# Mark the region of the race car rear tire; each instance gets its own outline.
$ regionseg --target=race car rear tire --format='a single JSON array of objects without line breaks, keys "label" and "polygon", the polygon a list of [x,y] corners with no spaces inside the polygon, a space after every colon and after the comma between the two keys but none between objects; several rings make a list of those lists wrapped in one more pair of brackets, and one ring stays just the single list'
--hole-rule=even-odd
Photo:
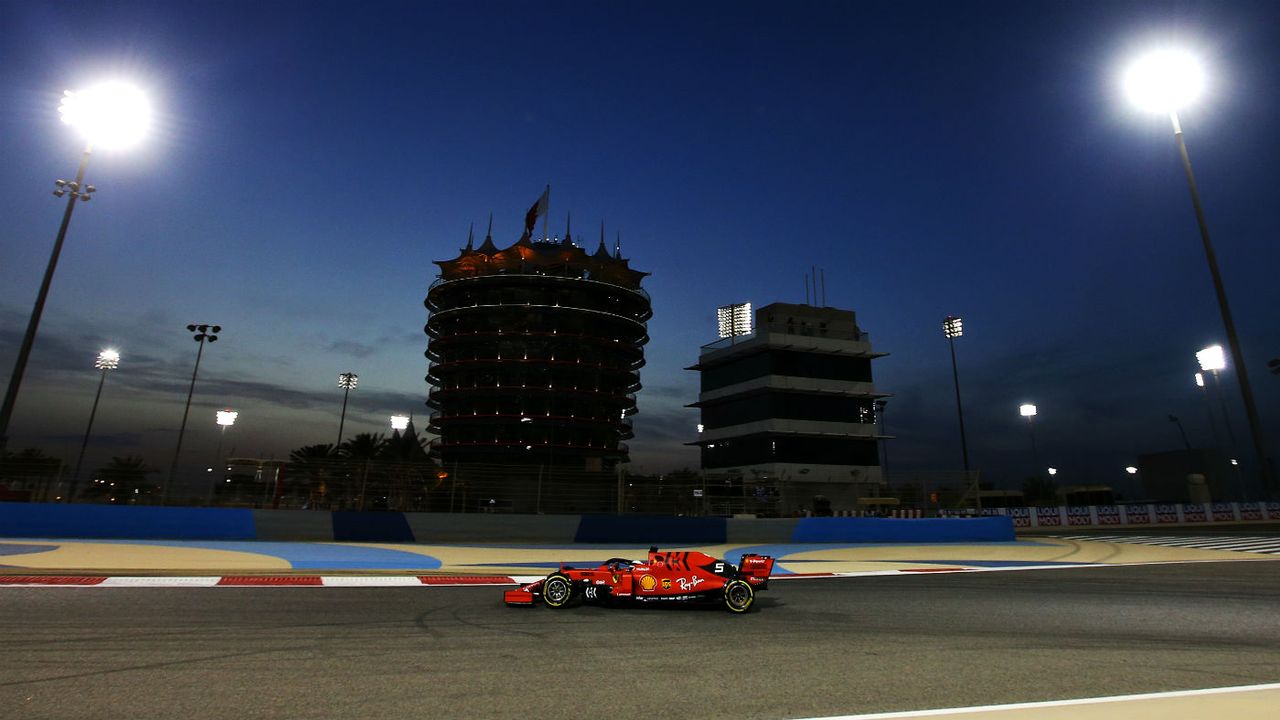
[{"label": "race car rear tire", "polygon": [[573,596],[573,585],[571,579],[561,573],[556,573],[547,577],[543,583],[541,595],[545,605],[553,609],[566,608]]},{"label": "race car rear tire", "polygon": [[750,584],[742,580],[736,579],[726,584],[724,588],[724,601],[727,609],[734,613],[746,613],[754,602],[754,591]]}]

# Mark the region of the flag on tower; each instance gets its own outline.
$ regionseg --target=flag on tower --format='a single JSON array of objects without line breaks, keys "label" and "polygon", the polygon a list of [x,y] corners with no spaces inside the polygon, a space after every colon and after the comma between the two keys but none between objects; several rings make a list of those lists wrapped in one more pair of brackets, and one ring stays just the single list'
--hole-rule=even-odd
[{"label": "flag on tower", "polygon": [[548,211],[549,201],[549,184],[540,197],[529,210],[526,215],[525,222],[525,235],[530,237],[537,220],[540,215],[545,217]]}]

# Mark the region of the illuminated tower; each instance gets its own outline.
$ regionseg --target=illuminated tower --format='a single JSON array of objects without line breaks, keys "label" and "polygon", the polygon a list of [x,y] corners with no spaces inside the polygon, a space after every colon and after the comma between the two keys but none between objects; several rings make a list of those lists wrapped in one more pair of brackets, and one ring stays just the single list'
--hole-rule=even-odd
[{"label": "illuminated tower", "polygon": [[856,510],[859,497],[879,495],[883,484],[877,443],[882,437],[877,433],[875,400],[889,396],[876,390],[872,381],[872,360],[886,354],[873,352],[869,336],[859,328],[853,311],[776,302],[756,310],[754,327],[738,319],[726,333],[723,320],[726,308],[721,308],[721,340],[703,347],[697,364],[689,368],[700,373],[701,392],[695,406],[702,414],[697,446],[701,447],[702,469],[749,487],[777,488],[781,491],[768,512],[787,513],[816,506],[815,497],[835,510]]},{"label": "illuminated tower", "polygon": [[469,241],[454,260],[438,261],[440,276],[430,287],[424,304],[431,313],[427,325],[431,416],[429,429],[440,436],[432,448],[447,468],[460,464],[520,465],[570,471],[606,471],[629,459],[625,440],[633,436],[628,416],[634,414],[652,303],[640,284],[647,273],[632,270],[617,248],[611,255],[602,238],[593,255],[574,244],[568,232],[563,240],[532,241],[528,229],[517,242],[503,250],[496,247],[490,232],[478,249]]}]

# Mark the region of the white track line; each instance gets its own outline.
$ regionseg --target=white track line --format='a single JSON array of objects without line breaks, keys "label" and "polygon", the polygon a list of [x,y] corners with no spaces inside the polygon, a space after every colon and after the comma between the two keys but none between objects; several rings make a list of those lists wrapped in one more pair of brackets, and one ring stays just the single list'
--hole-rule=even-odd
[{"label": "white track line", "polygon": [[883,713],[817,717],[804,720],[886,720],[892,718],[916,718],[1026,709],[1040,709],[1056,707],[1137,701],[1257,691],[1280,690],[1280,683],[1265,684],[1130,695],[1010,704]]}]

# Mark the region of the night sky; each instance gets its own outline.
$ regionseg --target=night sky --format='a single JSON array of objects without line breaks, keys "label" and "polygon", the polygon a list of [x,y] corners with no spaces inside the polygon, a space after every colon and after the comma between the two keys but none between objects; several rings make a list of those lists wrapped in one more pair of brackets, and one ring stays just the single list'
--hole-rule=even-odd
[{"label": "night sky", "polygon": [[[76,210],[11,428],[11,450],[34,445],[73,461],[94,395],[96,352],[111,345],[124,357],[106,385],[87,464],[130,453],[167,468],[196,352],[186,323],[221,323],[224,333],[205,353],[184,449],[186,466],[206,463],[217,441],[213,410],[230,406],[242,414],[226,441],[240,455],[283,457],[296,446],[336,440],[342,371],[357,372],[346,432],[386,431],[390,413],[428,414],[423,300],[439,260],[450,259],[492,212],[499,247],[517,240],[525,211],[550,182],[552,233],[562,236],[571,211],[574,235],[594,250],[601,223],[646,280],[654,305],[632,452],[635,471],[695,467],[696,373],[683,371],[715,337],[714,308],[733,302],[802,302],[809,268],[824,269],[828,305],[852,309],[884,358],[874,363],[877,387],[892,393],[887,412],[892,473],[959,471],[960,451],[943,316],[962,315],[967,333],[957,344],[972,464],[998,485],[1015,486],[1031,470],[1029,439],[1017,405],[1036,402],[1039,454],[1064,483],[1126,483],[1123,468],[1140,453],[1180,448],[1175,414],[1196,446],[1212,445],[1206,406],[1192,381],[1196,349],[1226,341],[1168,118],[1132,110],[1119,91],[1118,72],[1137,50],[1179,39],[1201,53],[1209,72],[1208,94],[1181,115],[1271,450],[1280,446],[1280,381],[1265,365],[1280,353],[1280,201],[1280,5],[1273,2],[618,3],[4,2],[0,13],[0,371],[7,382],[63,209],[51,181],[73,176],[82,144],[56,113],[61,91],[124,75],[149,91],[158,115],[150,138],[134,151],[94,153],[87,178],[100,192]],[[1224,375],[1240,457],[1252,455],[1234,373]]]}]

